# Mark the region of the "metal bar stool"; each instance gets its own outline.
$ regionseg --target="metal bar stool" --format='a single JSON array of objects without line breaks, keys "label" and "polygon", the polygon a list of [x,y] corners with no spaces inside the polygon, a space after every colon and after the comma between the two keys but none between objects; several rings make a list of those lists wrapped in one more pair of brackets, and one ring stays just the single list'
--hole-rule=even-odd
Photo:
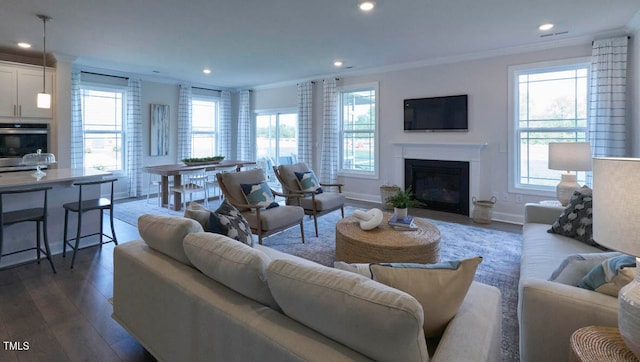
[{"label": "metal bar stool", "polygon": [[[36,250],[38,265],[40,261],[41,252],[45,253],[48,260],[54,273],[57,273],[53,263],[48,240],[47,225],[47,191],[52,187],[42,187],[40,188],[24,189],[0,192],[0,257],[11,255],[18,253],[32,250]],[[3,255],[4,232],[4,226],[16,224],[24,222],[36,222],[36,246],[4,254]],[[43,197],[43,202],[42,207],[38,207],[4,212],[3,200],[5,195],[11,195],[26,194],[28,193],[42,193]],[[41,243],[41,231],[40,227],[41,223],[45,250],[42,250]],[[36,195],[23,196],[28,200],[34,200]]]},{"label": "metal bar stool", "polygon": [[[67,244],[73,251],[73,255],[71,265],[73,269],[77,250],[81,250],[89,247],[98,246],[102,247],[103,244],[113,242],[117,245],[117,241],[114,227],[113,214],[113,206],[114,184],[117,179],[106,179],[104,180],[85,182],[77,182],[72,185],[79,187],[79,194],[78,201],[62,204],[65,211],[64,238],[63,247],[63,257],[66,257],[66,250]],[[84,213],[93,210],[100,210],[100,231],[85,235],[81,235],[82,221],[82,217]],[[108,199],[102,197],[89,199],[83,198],[83,188],[93,186],[99,187],[103,184],[110,183],[110,195]],[[76,237],[69,239],[67,238],[68,224],[68,218],[69,212],[74,212],[78,214]],[[100,235],[100,243],[79,248],[80,239],[96,235]],[[110,210],[110,223],[112,236],[103,233],[103,214],[104,210]],[[107,242],[103,241],[103,236],[109,239]],[[74,244],[70,243],[75,240]]]}]

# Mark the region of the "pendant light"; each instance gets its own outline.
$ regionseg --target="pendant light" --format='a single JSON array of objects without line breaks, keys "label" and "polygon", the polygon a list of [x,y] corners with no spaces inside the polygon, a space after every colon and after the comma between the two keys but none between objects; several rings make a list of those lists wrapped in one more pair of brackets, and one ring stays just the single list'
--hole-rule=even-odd
[{"label": "pendant light", "polygon": [[37,15],[43,22],[43,88],[42,92],[37,94],[37,108],[51,109],[51,94],[46,93],[46,40],[46,23],[52,19],[50,16],[39,14],[41,15]]}]

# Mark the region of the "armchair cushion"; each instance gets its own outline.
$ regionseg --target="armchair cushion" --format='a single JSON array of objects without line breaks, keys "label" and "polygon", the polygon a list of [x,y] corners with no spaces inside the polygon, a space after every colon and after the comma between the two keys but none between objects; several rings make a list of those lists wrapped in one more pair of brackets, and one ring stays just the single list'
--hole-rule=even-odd
[{"label": "armchair cushion", "polygon": [[260,206],[267,209],[279,206],[276,202],[270,187],[265,181],[259,183],[243,184],[240,185],[242,189],[244,195],[248,204]]},{"label": "armchair cushion", "polygon": [[[240,184],[251,184],[263,182],[265,179],[262,169],[256,168],[250,170],[239,172],[226,172],[217,174],[226,190],[225,195],[227,198],[231,198],[233,203],[245,203],[245,197]],[[237,207],[242,212],[248,209]]]},{"label": "armchair cushion", "polygon": [[308,192],[314,192],[318,194],[324,193],[317,178],[313,171],[307,171],[305,172],[295,172],[297,182],[299,186],[301,191]]},{"label": "armchair cushion", "polygon": [[[304,211],[302,208],[295,206],[283,206],[281,207],[273,208],[260,211],[262,230],[272,230],[289,226],[298,222],[304,218]],[[258,225],[257,217],[257,213],[249,211],[242,212],[242,214],[246,219],[251,227],[257,229]]]},{"label": "armchair cushion", "polygon": [[[326,192],[319,194],[315,195],[315,206],[317,211],[332,210],[338,209],[343,206],[346,200],[344,195],[340,193],[330,192]],[[313,210],[313,200],[310,196],[300,199],[300,206],[307,210]]]}]

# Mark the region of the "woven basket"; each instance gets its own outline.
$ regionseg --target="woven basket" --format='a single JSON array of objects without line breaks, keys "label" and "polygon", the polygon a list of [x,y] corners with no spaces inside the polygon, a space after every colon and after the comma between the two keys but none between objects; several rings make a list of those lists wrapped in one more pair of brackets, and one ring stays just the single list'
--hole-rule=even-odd
[{"label": "woven basket", "polygon": [[380,187],[381,202],[383,206],[383,209],[388,210],[390,210],[394,208],[392,204],[386,202],[387,199],[397,193],[400,189],[398,186],[394,185],[392,186],[384,185]]}]

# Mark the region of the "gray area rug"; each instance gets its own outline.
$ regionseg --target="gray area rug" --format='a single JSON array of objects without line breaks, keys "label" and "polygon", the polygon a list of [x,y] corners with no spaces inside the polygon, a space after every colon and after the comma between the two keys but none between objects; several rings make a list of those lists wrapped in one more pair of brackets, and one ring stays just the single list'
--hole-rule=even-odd
[{"label": "gray area rug", "polygon": [[[429,220],[441,230],[441,245],[440,249],[442,261],[482,256],[483,260],[476,272],[475,280],[499,288],[502,294],[503,314],[502,361],[519,361],[518,342],[517,299],[521,245],[521,235],[517,234],[433,220]],[[305,258],[332,267],[335,260],[335,225],[340,219],[340,210],[319,218],[320,235],[316,238],[314,234],[313,219],[305,218],[305,244],[301,243],[299,228],[295,227],[264,239],[263,244],[278,250]],[[154,198],[148,203],[144,200],[115,204],[114,217],[135,226],[139,216],[146,213],[176,215],[183,213],[157,207]],[[344,215],[351,215],[356,208],[346,206]],[[209,208],[214,209],[218,207],[218,202],[211,202]]]}]

